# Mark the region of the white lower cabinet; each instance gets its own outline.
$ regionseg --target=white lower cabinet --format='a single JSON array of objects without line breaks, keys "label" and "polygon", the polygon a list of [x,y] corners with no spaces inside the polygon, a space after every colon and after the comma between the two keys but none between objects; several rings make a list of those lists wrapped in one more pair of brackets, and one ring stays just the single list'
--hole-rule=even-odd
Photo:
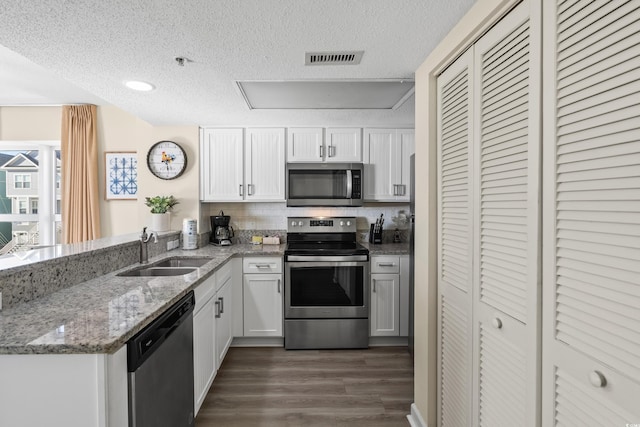
[{"label": "white lower cabinet", "polygon": [[406,336],[408,332],[408,297],[408,269],[403,267],[408,264],[408,256],[392,255],[371,256],[370,323],[370,336]]},{"label": "white lower cabinet", "polygon": [[0,426],[41,427],[120,427],[128,425],[127,354],[127,346],[125,345],[113,354],[0,354]]},{"label": "white lower cabinet", "polygon": [[282,272],[282,259],[278,257],[249,257],[243,259],[243,283],[244,337],[283,337],[283,291],[284,286]]},{"label": "white lower cabinet", "polygon": [[399,336],[399,274],[372,274],[371,279],[371,303],[370,336]]},{"label": "white lower cabinet", "polygon": [[233,307],[232,264],[228,263],[216,272],[216,288],[217,290],[215,300],[215,317],[216,355],[215,359],[216,363],[216,369],[220,367],[233,339]]},{"label": "white lower cabinet", "polygon": [[233,276],[232,262],[228,262],[195,289],[195,295],[196,303],[193,318],[194,375],[194,398],[195,414],[197,414],[205,398],[231,343],[233,336]]},{"label": "white lower cabinet", "polygon": [[196,304],[193,317],[193,339],[194,361],[194,398],[195,414],[197,414],[212,383],[216,373],[216,328],[214,316],[215,310],[215,275],[209,278],[195,289]]}]

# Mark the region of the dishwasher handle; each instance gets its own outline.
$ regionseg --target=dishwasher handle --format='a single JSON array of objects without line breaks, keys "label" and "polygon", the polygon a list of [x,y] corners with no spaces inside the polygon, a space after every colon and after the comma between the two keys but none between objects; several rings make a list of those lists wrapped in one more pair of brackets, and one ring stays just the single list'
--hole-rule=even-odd
[{"label": "dishwasher handle", "polygon": [[179,326],[185,321],[191,319],[195,304],[195,299],[193,291],[190,292],[173,305],[127,342],[127,364],[129,372],[135,372],[161,345],[173,332]]}]

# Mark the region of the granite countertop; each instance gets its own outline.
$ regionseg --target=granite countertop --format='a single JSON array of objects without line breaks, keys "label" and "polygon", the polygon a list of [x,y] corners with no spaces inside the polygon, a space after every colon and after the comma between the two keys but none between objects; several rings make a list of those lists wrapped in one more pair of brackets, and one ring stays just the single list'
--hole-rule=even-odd
[{"label": "granite countertop", "polygon": [[380,244],[362,243],[362,245],[369,249],[371,255],[404,255],[409,254],[409,243],[384,243]]},{"label": "granite countertop", "polygon": [[283,255],[285,245],[265,245],[257,246],[242,244],[225,247],[208,246],[194,250],[173,250],[150,259],[149,263],[169,257],[211,257],[211,261],[187,275],[170,277],[120,277],[115,274],[137,267],[138,263],[37,299],[0,311],[0,354],[63,354],[86,353],[113,353],[122,347],[134,335],[183,296],[213,274],[216,269],[234,256],[255,255]]},{"label": "granite countertop", "polygon": [[[259,245],[240,244],[226,247],[207,246],[194,250],[173,250],[149,259],[149,263],[169,257],[210,257],[211,261],[187,275],[170,277],[119,277],[118,273],[137,267],[137,263],[96,278],[5,310],[0,311],[0,354],[42,354],[113,353],[122,347],[133,336],[178,300],[213,274],[215,270],[234,256],[261,255],[282,256],[286,245]],[[409,247],[407,243],[365,244],[371,255],[400,255],[409,253]],[[85,247],[75,249],[81,253]]]}]

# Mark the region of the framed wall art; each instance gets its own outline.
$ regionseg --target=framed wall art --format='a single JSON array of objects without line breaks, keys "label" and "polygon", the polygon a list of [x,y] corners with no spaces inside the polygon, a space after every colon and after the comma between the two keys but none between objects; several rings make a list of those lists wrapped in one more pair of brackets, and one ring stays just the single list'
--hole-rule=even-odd
[{"label": "framed wall art", "polygon": [[105,200],[136,200],[138,191],[138,165],[136,152],[105,152]]}]

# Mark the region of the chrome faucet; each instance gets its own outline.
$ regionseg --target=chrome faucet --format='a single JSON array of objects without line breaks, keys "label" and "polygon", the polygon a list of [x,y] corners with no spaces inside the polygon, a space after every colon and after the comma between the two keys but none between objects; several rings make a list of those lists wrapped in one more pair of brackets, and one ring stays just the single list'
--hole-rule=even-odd
[{"label": "chrome faucet", "polygon": [[148,235],[146,234],[147,227],[144,227],[141,235],[140,236],[141,247],[140,248],[140,263],[143,264],[148,263],[148,251],[147,244],[152,236],[154,239],[154,243],[157,243],[157,235],[152,232]]}]

